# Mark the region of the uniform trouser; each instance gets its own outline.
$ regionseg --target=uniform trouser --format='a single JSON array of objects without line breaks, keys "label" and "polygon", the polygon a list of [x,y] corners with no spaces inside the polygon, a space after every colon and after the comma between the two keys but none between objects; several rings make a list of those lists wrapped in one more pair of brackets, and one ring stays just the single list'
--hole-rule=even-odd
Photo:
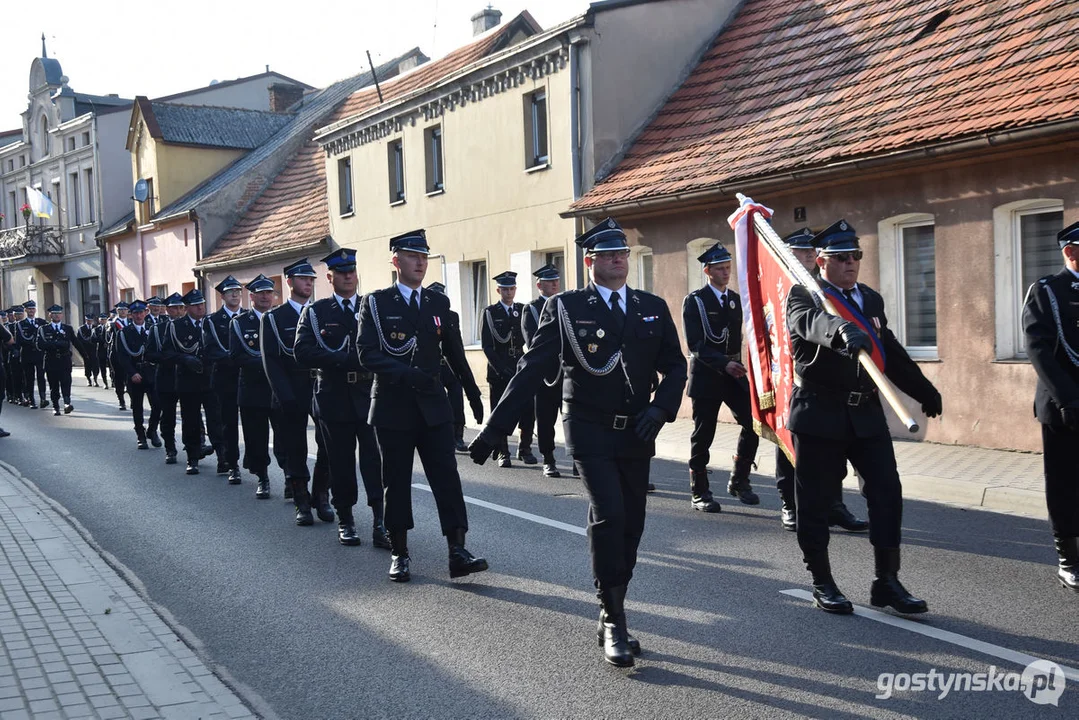
[{"label": "uniform trouser", "polygon": [[283,471],[285,470],[288,462],[284,446],[279,440],[283,437],[279,421],[281,420],[278,414],[270,409],[268,419],[273,440],[273,447],[272,451],[274,459],[279,468]]},{"label": "uniform trouser", "polygon": [[21,399],[25,396],[24,379],[24,374],[21,360],[10,360],[8,371],[10,386],[10,391],[13,397],[17,400]]},{"label": "uniform trouser", "polygon": [[453,414],[453,420],[455,425],[464,425],[466,421],[464,407],[464,403],[463,388],[459,380],[447,364],[443,362],[440,369],[440,379],[446,390]]},{"label": "uniform trouser", "polygon": [[271,409],[267,407],[239,406],[239,413],[242,424],[243,435],[245,447],[243,461],[243,467],[252,473],[260,476],[266,473],[270,460],[269,446]]},{"label": "uniform trouser", "polygon": [[794,499],[795,485],[795,471],[794,467],[781,448],[777,444],[775,452],[775,468],[776,486],[782,497]]},{"label": "uniform trouser", "polygon": [[62,396],[65,404],[70,404],[72,377],[72,365],[70,359],[54,361],[46,365],[45,370],[48,380],[51,401],[54,407],[59,407],[59,402]]},{"label": "uniform trouser", "polygon": [[144,424],[144,397],[149,400],[151,411],[151,424],[156,410],[156,403],[153,392],[153,386],[145,383],[127,382],[127,393],[129,397],[135,432],[140,442],[146,440],[146,428]]},{"label": "uniform trouser", "polygon": [[211,441],[218,453],[219,460],[225,463],[231,468],[236,468],[239,460],[239,409],[237,401],[237,387],[234,383],[223,387],[214,389],[217,410],[212,417],[208,411],[206,421],[208,426],[215,424],[219,426],[221,439],[218,443]]},{"label": "uniform trouser", "polygon": [[157,431],[160,425],[162,412],[160,399],[156,385],[155,383],[148,388],[147,393],[150,405],[150,415],[148,423],[148,431],[152,433]]},{"label": "uniform trouser", "polygon": [[17,368],[17,363],[8,357],[5,364],[5,385],[6,394],[9,399],[13,399],[18,397],[16,390],[15,376],[22,370]]},{"label": "uniform trouser", "polygon": [[96,354],[88,352],[83,358],[84,364],[84,373],[85,377],[88,381],[96,379],[98,374],[98,367]]},{"label": "uniform trouser", "polygon": [[[4,366],[0,363],[0,387],[8,388],[7,382],[9,378],[9,374]],[[3,404],[4,406],[3,398],[0,398],[0,412],[2,412]]]},{"label": "uniform trouser", "polygon": [[710,459],[710,447],[714,439],[721,405],[725,402],[741,428],[736,449],[736,457],[752,460],[756,456],[760,437],[754,432],[752,424],[753,420],[749,402],[748,385],[745,393],[737,392],[722,400],[709,398],[691,398],[694,428],[691,434],[689,468],[700,472],[706,470]]},{"label": "uniform trouser", "polygon": [[124,405],[124,397],[126,390],[127,380],[124,372],[115,365],[110,358],[110,366],[112,373],[113,386],[119,403]]},{"label": "uniform trouser", "polygon": [[378,446],[372,428],[365,422],[348,422],[328,421],[323,418],[320,422],[326,451],[332,495],[332,503],[341,521],[352,520],[352,509],[358,499],[357,466],[357,444],[359,447],[359,470],[365,489],[369,508],[382,506],[382,469]]},{"label": "uniform trouser", "polygon": [[324,492],[328,497],[331,485],[330,481],[329,462],[325,439],[321,424],[316,417],[312,417],[314,424],[316,443],[316,459],[312,476],[312,484],[311,493],[317,500]]},{"label": "uniform trouser", "polygon": [[[202,416],[200,411],[205,409],[208,418],[217,417],[217,398],[211,390],[197,392],[186,392],[178,393],[180,407],[182,415],[182,439],[188,462],[196,462],[201,459],[202,449]],[[219,424],[208,420],[206,428],[211,444],[216,448],[221,447],[223,440]]]},{"label": "uniform trouser", "polygon": [[1046,499],[1050,525],[1055,538],[1079,537],[1079,475],[1074,451],[1079,445],[1079,431],[1063,428],[1055,429],[1043,423],[1042,432]]},{"label": "uniform trouser", "polygon": [[827,550],[829,538],[829,517],[844,478],[848,459],[865,481],[865,491],[870,527],[870,542],[874,547],[898,548],[901,540],[902,492],[891,438],[887,435],[865,438],[853,437],[841,440],[828,439],[801,433],[793,433],[796,461],[795,495],[798,515],[797,532],[798,542],[806,558]]},{"label": "uniform trouser", "polygon": [[44,402],[46,395],[46,381],[43,363],[43,359],[31,360],[24,359],[23,364],[23,380],[24,390],[27,397],[33,401],[34,395],[35,378],[38,390],[38,399]]},{"label": "uniform trouser", "polygon": [[[292,412],[279,407],[271,411],[274,418],[274,454],[281,453],[284,460],[283,468],[286,480],[307,482],[310,478],[307,460],[308,445],[307,441],[308,413],[306,409]],[[245,446],[247,441],[245,432]]]},{"label": "uniform trouser", "polygon": [[390,532],[411,530],[414,526],[411,498],[413,461],[417,452],[436,503],[442,533],[447,536],[456,529],[468,530],[467,516],[461,484],[456,462],[454,433],[451,422],[428,427],[417,413],[416,422],[407,430],[375,427],[375,431],[382,460],[385,501],[385,524]]},{"label": "uniform trouser", "polygon": [[562,383],[558,382],[552,387],[548,387],[545,382],[537,392],[535,398],[535,419],[538,448],[542,456],[554,452],[555,446],[555,427],[562,399]]},{"label": "uniform trouser", "polygon": [[167,451],[176,452],[176,440],[175,435],[177,406],[179,399],[175,392],[161,390],[157,391],[159,413],[159,421],[160,433]]},{"label": "uniform trouser", "polygon": [[[533,403],[528,403],[522,413],[517,424],[520,429],[520,447],[529,447],[532,440],[535,421],[535,409]],[[490,403],[492,412],[502,397],[509,383],[509,379],[499,379],[489,381],[490,391]]]},{"label": "uniform trouser", "polygon": [[589,495],[588,532],[594,579],[597,588],[604,589],[629,584],[636,563],[638,547],[644,530],[647,490],[651,458],[603,456],[574,456],[574,462]]},{"label": "uniform trouser", "polygon": [[[109,374],[109,365],[107,355],[108,354],[103,351],[97,353],[97,362],[102,380],[108,385],[110,375]],[[115,378],[115,373],[112,373],[112,377]]]}]

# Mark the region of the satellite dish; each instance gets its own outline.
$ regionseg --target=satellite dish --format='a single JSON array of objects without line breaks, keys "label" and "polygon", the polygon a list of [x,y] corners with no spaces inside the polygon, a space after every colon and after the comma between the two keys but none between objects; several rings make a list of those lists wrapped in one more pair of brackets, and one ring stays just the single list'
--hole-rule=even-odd
[{"label": "satellite dish", "polygon": [[138,202],[145,202],[148,197],[148,182],[144,179],[139,178],[134,187],[134,199]]}]

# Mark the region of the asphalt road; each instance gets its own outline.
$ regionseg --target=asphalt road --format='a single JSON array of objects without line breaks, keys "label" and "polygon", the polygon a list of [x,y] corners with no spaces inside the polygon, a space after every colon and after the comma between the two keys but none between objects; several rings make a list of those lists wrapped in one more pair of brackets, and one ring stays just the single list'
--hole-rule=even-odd
[{"label": "asphalt road", "polygon": [[[250,476],[237,488],[207,468],[195,478],[163,462],[164,450],[137,451],[129,413],[117,412],[113,391],[77,387],[71,417],[6,405],[1,424],[14,433],[0,442],[0,456],[72,513],[101,547],[138,577],[150,599],[200,642],[207,659],[224,671],[264,715],[290,718],[463,717],[863,718],[920,717],[1076,717],[1079,713],[1079,676],[1069,681],[1057,706],[1034,703],[1017,690],[929,692],[903,689],[916,673],[1022,673],[1021,653],[1079,669],[1079,597],[1057,586],[1049,531],[1045,521],[915,502],[905,504],[902,581],[928,601],[931,612],[906,626],[885,624],[876,615],[830,616],[783,591],[809,589],[794,536],[779,529],[777,493],[768,478],[754,477],[763,504],[751,509],[728,497],[721,515],[706,515],[690,510],[685,466],[655,461],[647,527],[627,607],[631,628],[646,650],[632,671],[605,665],[594,635],[597,610],[584,531],[586,504],[579,480],[543,478],[538,467],[497,468],[460,462],[466,495],[487,505],[469,504],[468,548],[490,561],[490,572],[450,582],[432,496],[421,488],[413,491],[417,528],[410,535],[413,581],[399,586],[387,580],[389,553],[369,546],[369,515],[357,508],[365,545],[352,549],[337,545],[335,524],[294,527],[291,506],[281,499],[281,471],[272,471],[273,500],[256,501]],[[867,537],[839,533],[831,539],[836,581],[855,604],[867,610],[873,558]],[[864,500],[848,493],[847,503],[864,518]],[[889,683],[897,690],[889,698],[877,698]],[[554,526],[509,511],[556,521]],[[415,483],[425,482],[417,464]]]}]

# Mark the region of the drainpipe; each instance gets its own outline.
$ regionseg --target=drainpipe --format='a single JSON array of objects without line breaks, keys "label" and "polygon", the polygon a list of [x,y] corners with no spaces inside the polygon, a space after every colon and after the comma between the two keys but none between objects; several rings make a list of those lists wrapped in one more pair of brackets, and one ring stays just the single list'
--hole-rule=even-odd
[{"label": "drainpipe", "polygon": [[[104,208],[102,204],[101,179],[99,160],[99,149],[97,133],[98,125],[97,113],[93,113],[91,121],[92,164],[94,175],[94,187],[88,189],[89,192],[94,194],[94,201],[97,213],[97,233],[103,229]],[[104,310],[110,303],[110,279],[108,259],[108,243],[98,240],[99,251],[100,273],[99,277],[101,306],[98,310]]]},{"label": "drainpipe", "polygon": [[[201,246],[201,237],[199,219],[196,212],[193,210],[188,214],[194,225],[195,233],[194,242],[195,240],[196,265],[202,259]],[[205,286],[205,272],[196,269],[195,273],[199,290],[205,296],[207,292]]]},{"label": "drainpipe", "polygon": [[[571,83],[570,113],[571,117],[571,155],[573,194],[574,202],[582,196],[582,158],[580,134],[581,92],[579,53],[581,46],[587,44],[587,38],[579,36],[571,39],[569,49],[569,68]],[[576,258],[576,288],[585,287],[585,276],[582,249],[574,243]],[[583,233],[583,218],[577,217],[574,221],[575,237]]]}]

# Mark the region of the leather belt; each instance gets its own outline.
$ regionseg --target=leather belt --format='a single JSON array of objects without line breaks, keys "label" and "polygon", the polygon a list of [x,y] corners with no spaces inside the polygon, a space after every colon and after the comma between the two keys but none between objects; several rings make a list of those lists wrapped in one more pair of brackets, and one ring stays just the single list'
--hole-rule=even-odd
[{"label": "leather belt", "polygon": [[630,429],[630,422],[633,418],[634,414],[619,414],[597,411],[578,405],[565,403],[563,410],[564,414],[568,417],[591,423],[595,423],[616,430],[625,430]]},{"label": "leather belt", "polygon": [[857,407],[867,403],[877,398],[878,392],[876,388],[860,391],[850,391],[828,387],[796,376],[795,385],[807,391],[824,395],[841,397],[847,406]]}]

